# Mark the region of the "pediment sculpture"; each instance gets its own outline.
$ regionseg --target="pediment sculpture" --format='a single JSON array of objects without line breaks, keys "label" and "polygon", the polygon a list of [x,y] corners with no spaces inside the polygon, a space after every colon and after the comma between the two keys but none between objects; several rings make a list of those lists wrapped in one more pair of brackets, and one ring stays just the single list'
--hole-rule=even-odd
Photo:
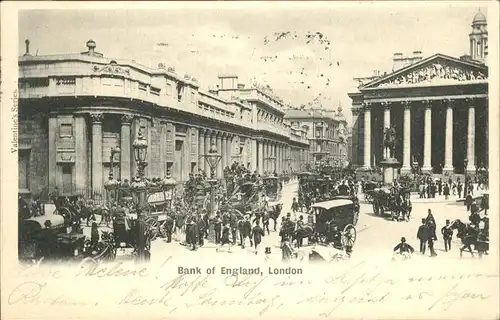
[{"label": "pediment sculpture", "polygon": [[487,76],[481,72],[465,68],[452,65],[445,62],[435,62],[405,74],[398,75],[378,85],[378,87],[391,87],[406,86],[416,84],[442,84],[469,81],[482,80],[487,79]]}]

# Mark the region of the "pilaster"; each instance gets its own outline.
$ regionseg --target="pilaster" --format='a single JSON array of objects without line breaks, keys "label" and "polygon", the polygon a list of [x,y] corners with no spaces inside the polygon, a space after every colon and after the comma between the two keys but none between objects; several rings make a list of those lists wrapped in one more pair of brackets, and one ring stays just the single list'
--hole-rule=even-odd
[{"label": "pilaster", "polygon": [[120,143],[120,170],[121,180],[123,181],[126,179],[130,181],[131,179],[131,124],[134,118],[135,117],[131,115],[125,114],[120,117],[121,122]]},{"label": "pilaster", "polygon": [[104,193],[103,186],[103,173],[102,150],[102,123],[104,114],[99,112],[91,112],[90,116],[92,123],[92,198],[97,198],[101,199]]}]

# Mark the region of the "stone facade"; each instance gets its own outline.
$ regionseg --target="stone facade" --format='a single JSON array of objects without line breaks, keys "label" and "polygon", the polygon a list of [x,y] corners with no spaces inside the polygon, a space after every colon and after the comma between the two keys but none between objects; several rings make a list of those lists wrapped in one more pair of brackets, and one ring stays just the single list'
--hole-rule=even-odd
[{"label": "stone facade", "polygon": [[308,162],[319,163],[317,162],[328,161],[333,164],[341,165],[345,165],[349,159],[347,149],[347,122],[343,114],[341,106],[337,107],[337,111],[324,109],[319,107],[308,109],[288,109],[285,118],[290,121],[292,128],[303,128],[309,141],[309,151],[307,155],[304,155],[305,159],[304,164]]},{"label": "stone facade", "polygon": [[[384,158],[383,151],[384,129],[394,125],[396,132],[395,156],[402,164],[402,172],[410,172],[413,166],[418,165],[425,172],[446,172],[453,173],[474,172],[478,166],[488,167],[488,71],[484,49],[479,56],[474,45],[469,56],[464,56],[459,59],[440,54],[436,54],[425,59],[411,59],[411,64],[401,65],[400,53],[395,54],[395,67],[392,73],[370,78],[368,83],[361,82],[357,92],[348,94],[352,101],[353,128],[352,141],[352,155],[354,164],[368,168],[379,165]],[[472,29],[478,32],[484,29],[486,22],[483,15],[475,16]],[[481,38],[482,49],[488,41]]]},{"label": "stone facade", "polygon": [[[102,197],[104,185],[111,171],[117,178],[130,180],[137,172],[132,144],[140,131],[148,142],[146,176],[163,178],[169,171],[179,184],[188,179],[190,173],[197,173],[202,170],[209,174],[210,168],[203,157],[214,143],[223,157],[216,171],[216,178],[222,178],[223,168],[237,161],[260,173],[285,171],[292,155],[288,150],[296,150],[295,155],[298,163],[310,146],[304,133],[297,133],[284,118],[285,112],[283,102],[273,94],[256,85],[247,87],[237,83],[237,76],[219,76],[222,85],[216,90],[205,91],[199,88],[197,80],[189,75],[179,76],[174,69],[160,64],[157,69],[151,69],[133,62],[110,59],[95,51],[95,42],[88,41],[88,51],[76,54],[45,55],[32,56],[28,53],[19,58],[20,116],[20,183],[24,192],[45,195],[57,188],[61,194],[84,194],[95,198]],[[111,160],[111,148],[120,150]]]}]

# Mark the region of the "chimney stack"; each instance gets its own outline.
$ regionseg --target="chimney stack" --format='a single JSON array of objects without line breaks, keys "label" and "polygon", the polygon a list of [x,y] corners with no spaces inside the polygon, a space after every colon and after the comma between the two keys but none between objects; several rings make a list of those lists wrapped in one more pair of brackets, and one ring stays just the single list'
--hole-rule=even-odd
[{"label": "chimney stack", "polygon": [[418,50],[414,50],[416,51],[413,51],[412,61],[411,62],[412,64],[422,60],[422,51]]},{"label": "chimney stack", "polygon": [[233,90],[237,89],[238,77],[239,76],[233,75],[228,75],[224,74],[218,76],[220,83],[220,89],[223,90]]},{"label": "chimney stack", "polygon": [[403,56],[403,53],[398,52],[393,54],[393,70],[391,71],[395,71],[404,67],[405,59]]},{"label": "chimney stack", "polygon": [[31,54],[29,52],[30,41],[27,38],[25,41],[25,45],[26,51],[24,55],[25,56],[31,56]]}]

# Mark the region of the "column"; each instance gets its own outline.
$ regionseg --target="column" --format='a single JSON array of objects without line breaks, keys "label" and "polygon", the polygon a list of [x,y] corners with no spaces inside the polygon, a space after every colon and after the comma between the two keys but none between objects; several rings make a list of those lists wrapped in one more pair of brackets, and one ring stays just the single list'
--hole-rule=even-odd
[{"label": "column", "polygon": [[[207,154],[209,152],[211,145],[211,134],[210,130],[205,130],[204,135],[204,151],[203,155]],[[202,159],[204,163],[203,167],[205,172],[206,176],[210,178],[210,167],[207,160],[206,160],[204,156]]]},{"label": "column", "polygon": [[468,108],[468,127],[467,138],[468,136],[467,143],[467,156],[468,162],[466,170],[474,172],[476,168],[475,161],[475,108],[472,104]]},{"label": "column", "polygon": [[257,170],[259,166],[258,155],[258,142],[253,138],[246,138],[248,139],[252,139],[250,140],[251,146],[251,168],[252,172]]},{"label": "column", "polygon": [[425,107],[424,140],[424,155],[422,171],[432,171],[431,158],[431,153],[432,149],[431,142],[432,132],[431,127],[432,115],[431,102],[427,101]]},{"label": "column", "polygon": [[57,166],[57,144],[56,139],[58,130],[57,125],[57,116],[50,113],[48,121],[48,144],[49,148],[48,171],[48,185],[49,189],[48,192],[53,192],[55,187],[62,188],[62,186],[57,186],[56,178]]},{"label": "column", "polygon": [[204,161],[205,161],[203,156],[205,153],[205,140],[204,136],[205,132],[205,129],[201,128],[199,129],[198,130],[198,169],[200,170],[204,170]]},{"label": "column", "polygon": [[365,103],[364,120],[364,167],[368,169],[371,167],[371,118],[370,105],[366,104]]},{"label": "column", "polygon": [[[387,102],[385,101],[381,103],[384,110],[384,126],[383,131],[384,133],[386,128],[390,128],[391,124],[390,113],[390,102]],[[387,159],[391,156],[390,155],[385,153],[386,151],[384,145],[383,147],[383,142],[384,140],[382,138],[383,157],[383,159]]]},{"label": "column", "polygon": [[86,195],[87,189],[86,191],[88,172],[88,166],[87,139],[87,129],[86,120],[84,115],[75,115],[74,122],[75,120],[75,137],[79,137],[75,141],[75,186],[76,192],[81,194]]},{"label": "column", "polygon": [[223,177],[224,168],[226,168],[227,164],[227,156],[226,141],[227,133],[222,133],[220,137],[221,143],[220,148],[218,148],[219,152],[220,153],[222,157],[220,161],[220,165],[222,170],[222,175]]},{"label": "column", "polygon": [[453,108],[452,101],[447,101],[446,117],[445,128],[445,158],[443,170],[453,174],[454,169],[453,166]]},{"label": "column", "polygon": [[226,166],[231,166],[232,162],[231,155],[232,157],[231,148],[231,136],[228,134],[226,134],[225,139],[225,148],[226,162]]},{"label": "column", "polygon": [[[221,154],[222,152],[222,133],[220,132],[218,132],[216,136],[216,145],[218,153]],[[216,171],[216,176],[218,179],[222,178],[222,158],[218,163]]]},{"label": "column", "polygon": [[263,158],[264,160],[264,144],[263,140],[261,140],[257,142],[258,155],[257,156],[257,170],[259,175],[262,175],[264,171]]},{"label": "column", "polygon": [[120,172],[121,180],[123,181],[126,179],[131,180],[131,135],[130,137],[131,131],[131,124],[133,119],[133,115],[122,115],[120,119],[121,120],[120,143]]},{"label": "column", "polygon": [[403,135],[403,161],[402,170],[411,172],[411,114],[411,103],[408,101],[404,101],[403,104],[404,109],[403,130],[404,130]]},{"label": "column", "polygon": [[90,114],[92,125],[92,198],[101,198],[104,193],[103,186],[103,174],[102,151],[102,129],[103,113],[94,112]]},{"label": "column", "polygon": [[277,171],[280,175],[282,171],[282,160],[283,162],[282,155],[282,145],[280,142],[278,145],[278,154],[277,167]]}]

